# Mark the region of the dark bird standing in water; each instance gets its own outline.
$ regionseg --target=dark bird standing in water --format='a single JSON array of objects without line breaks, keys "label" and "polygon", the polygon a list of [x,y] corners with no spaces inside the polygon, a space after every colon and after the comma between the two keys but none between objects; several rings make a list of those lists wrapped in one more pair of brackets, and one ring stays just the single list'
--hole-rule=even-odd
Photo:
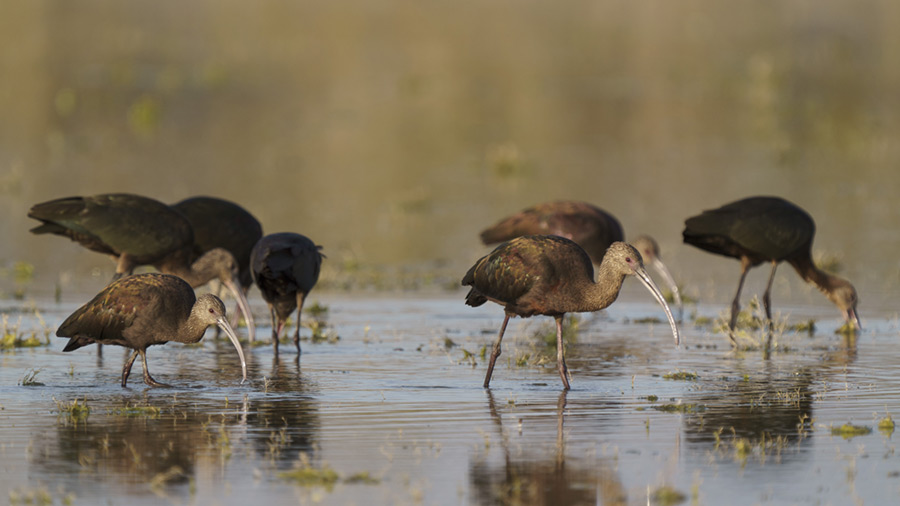
[{"label": "dark bird standing in water", "polygon": [[[263,235],[262,226],[256,218],[240,205],[224,199],[204,196],[196,196],[181,201],[170,206],[187,218],[193,231],[193,261],[215,248],[223,248],[233,255],[239,267],[239,277],[240,285],[245,296],[253,282],[250,267],[250,258],[253,247]],[[244,315],[250,325],[253,316]],[[232,324],[236,325],[237,319],[233,317]]]},{"label": "dark bird standing in water", "polygon": [[[611,214],[591,204],[575,201],[555,201],[538,204],[501,220],[494,225],[482,231],[480,237],[485,245],[495,244],[525,235],[551,234],[571,239],[583,248],[596,266],[600,265],[608,248],[613,242],[624,241],[623,229],[618,220]],[[655,240],[643,234],[630,243],[641,252],[644,261],[653,267],[665,280],[670,287],[680,320],[683,307],[677,284],[660,257],[659,248]]]},{"label": "dark bird standing in water", "polygon": [[276,355],[278,351],[278,337],[287,320],[296,308],[297,322],[293,340],[300,354],[300,342],[299,335],[302,309],[306,297],[318,280],[323,256],[321,247],[305,236],[294,233],[277,233],[265,236],[254,246],[251,257],[251,271],[254,279],[270,309],[273,332],[273,342]]},{"label": "dark bird standing in water", "polygon": [[149,346],[163,344],[167,342],[195,343],[201,340],[208,326],[217,325],[224,330],[234,345],[240,357],[243,377],[242,382],[246,380],[246,363],[239,341],[226,318],[225,307],[219,298],[211,294],[205,294],[196,299],[193,288],[180,278],[169,274],[148,273],[124,277],[111,283],[89,302],[77,310],[62,323],[56,333],[57,337],[70,337],[63,351],[68,352],[93,343],[123,346],[134,350],[124,365],[121,385],[125,387],[134,361],[139,354],[143,363],[143,378],[145,383],[152,386],[166,386],[152,379],[147,366],[146,350]]},{"label": "dark bird standing in water", "polygon": [[[117,262],[115,280],[132,273],[135,268],[142,265],[151,265],[161,272],[179,276],[193,287],[200,287],[216,277],[231,291],[251,324],[249,308],[246,298],[239,287],[239,267],[233,255],[224,249],[218,248],[209,251],[197,259],[193,259],[193,231],[188,220],[180,213],[162,203],[150,198],[128,194],[105,194],[88,197],[74,197],[58,199],[34,205],[27,215],[43,223],[30,231],[36,234],[50,233],[67,237],[93,251],[109,255]],[[248,325],[251,341],[255,335],[254,325]]]},{"label": "dark bird standing in water", "polygon": [[686,219],[683,234],[684,242],[713,253],[739,259],[741,263],[741,274],[736,294],[732,303],[729,327],[731,341],[735,343],[734,331],[740,307],[740,295],[748,270],[764,262],[771,262],[772,268],[763,298],[763,303],[769,325],[768,349],[771,343],[771,326],[770,291],[778,263],[785,261],[791,264],[802,278],[815,286],[840,309],[845,321],[856,329],[861,328],[856,308],[858,301],[856,290],[846,279],[826,273],[815,266],[811,258],[811,247],[815,233],[815,224],[811,216],[801,208],[783,198],[762,196],[743,199]]},{"label": "dark bird standing in water", "polygon": [[596,311],[606,308],[615,301],[626,276],[635,275],[653,295],[665,310],[677,345],[680,341],[678,330],[670,310],[659,290],[645,271],[640,253],[632,246],[622,242],[614,242],[608,249],[599,266],[596,283],[590,257],[579,245],[568,239],[553,235],[522,236],[502,244],[489,254],[476,262],[463,278],[462,284],[472,287],[466,297],[466,305],[479,306],[490,300],[504,306],[505,318],[493,348],[484,383],[486,389],[489,385],[496,359],[501,354],[501,342],[510,316],[530,317],[537,314],[551,316],[556,319],[558,370],[565,389],[569,390],[568,372],[564,357],[564,344],[562,336],[562,321],[565,313]]}]

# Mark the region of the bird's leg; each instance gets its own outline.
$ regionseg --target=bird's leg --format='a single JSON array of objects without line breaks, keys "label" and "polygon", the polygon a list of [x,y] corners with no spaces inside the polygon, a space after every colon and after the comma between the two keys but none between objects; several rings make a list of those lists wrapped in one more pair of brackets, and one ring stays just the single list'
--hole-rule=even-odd
[{"label": "bird's leg", "polygon": [[568,372],[564,356],[564,344],[562,330],[563,314],[555,317],[557,328],[557,348],[558,370],[564,386],[565,391],[570,389],[568,378]]},{"label": "bird's leg", "polygon": [[766,350],[770,349],[774,325],[772,319],[770,301],[770,292],[773,282],[776,270],[778,264],[777,261],[772,261],[772,269],[763,298],[763,303],[767,320],[767,339]]},{"label": "bird's leg", "polygon": [[143,369],[143,379],[145,383],[151,386],[158,387],[168,387],[169,385],[164,384],[160,383],[153,379],[149,373],[148,367],[147,363],[145,350],[137,350],[140,354],[142,359]]},{"label": "bird's leg", "polygon": [[303,293],[298,291],[296,296],[297,304],[297,317],[296,328],[294,336],[294,343],[297,349],[298,354],[302,353],[301,352],[300,343],[300,339],[301,317],[304,300],[305,297]]},{"label": "bird's leg", "polygon": [[489,364],[483,386],[484,388],[488,388],[496,360],[501,353],[501,342],[510,317],[510,315],[506,314],[497,339],[493,346]]},{"label": "bird's leg", "polygon": [[741,262],[741,274],[735,296],[731,308],[731,316],[729,326],[729,336],[734,347],[736,344],[735,335],[734,333],[740,308],[740,303],[739,305],[741,291],[748,271],[750,267],[750,261],[746,257],[742,257]]},{"label": "bird's leg", "polygon": [[136,349],[130,356],[125,363],[123,367],[122,378],[122,382],[121,384],[123,388],[126,387],[127,378],[129,377],[133,363],[139,353]]},{"label": "bird's leg", "polygon": [[274,353],[277,358],[278,352],[278,348],[279,344],[278,340],[282,325],[278,320],[274,306],[270,304],[270,312],[272,323],[272,337],[274,348]]}]

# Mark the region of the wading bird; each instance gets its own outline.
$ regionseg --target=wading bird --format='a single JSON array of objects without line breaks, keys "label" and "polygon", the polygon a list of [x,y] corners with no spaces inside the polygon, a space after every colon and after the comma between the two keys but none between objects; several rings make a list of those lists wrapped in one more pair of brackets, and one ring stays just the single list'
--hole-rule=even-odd
[{"label": "wading bird", "polygon": [[299,355],[300,351],[299,335],[302,309],[306,297],[318,280],[321,264],[324,256],[320,251],[321,247],[305,236],[294,233],[277,233],[265,236],[254,246],[251,257],[251,271],[254,279],[270,309],[273,332],[272,336],[276,355],[278,351],[278,341],[279,335],[287,320],[295,309],[297,310],[297,323],[293,339]]},{"label": "wading bird", "polygon": [[815,233],[815,224],[811,216],[801,208],[786,200],[778,197],[759,196],[747,198],[702,213],[686,220],[683,234],[684,242],[709,252],[739,259],[741,263],[741,273],[736,294],[732,303],[729,327],[731,341],[735,344],[734,332],[740,307],[740,294],[749,269],[764,262],[771,262],[772,268],[763,298],[763,303],[769,324],[768,348],[771,343],[772,319],[770,305],[770,292],[778,263],[785,261],[791,264],[804,280],[814,285],[840,309],[846,322],[857,330],[861,327],[856,310],[858,299],[856,291],[848,280],[826,273],[815,266],[811,258],[811,247]]},{"label": "wading bird", "polygon": [[[623,229],[618,220],[611,214],[591,204],[575,201],[556,201],[541,203],[505,218],[479,233],[484,245],[492,245],[526,235],[551,234],[571,239],[582,247],[588,254],[595,265],[599,266],[608,248],[613,242],[624,241]],[[677,284],[660,257],[659,248],[655,240],[643,234],[630,243],[639,250],[643,257],[643,261],[652,266],[664,279],[669,286],[680,320],[683,310],[681,298]]]},{"label": "wading bird", "polygon": [[558,370],[565,389],[569,390],[568,372],[564,357],[564,344],[562,336],[562,321],[565,313],[596,311],[606,308],[615,301],[626,276],[635,275],[653,295],[663,308],[669,321],[677,347],[680,342],[678,330],[670,310],[658,288],[646,272],[639,252],[632,246],[622,242],[614,242],[607,250],[599,266],[596,283],[590,257],[579,245],[568,239],[553,235],[522,236],[502,244],[489,254],[478,260],[463,278],[462,284],[472,287],[466,297],[466,305],[479,306],[490,300],[504,306],[505,317],[493,349],[484,382],[485,389],[489,386],[495,362],[501,351],[501,342],[510,316],[529,317],[535,315],[547,315],[555,318],[557,329],[557,350]]},{"label": "wading bird", "polygon": [[242,382],[246,380],[246,363],[240,343],[226,317],[225,307],[219,298],[211,294],[203,294],[197,299],[191,286],[177,276],[155,273],[148,273],[124,277],[111,283],[89,302],[78,309],[61,324],[56,333],[58,337],[70,338],[63,351],[69,352],[94,343],[123,346],[134,350],[124,365],[121,384],[125,387],[134,361],[139,354],[143,363],[143,378],[145,383],[152,386],[167,386],[154,380],[149,373],[146,357],[146,350],[149,346],[163,344],[168,342],[195,343],[201,340],[208,326],[217,325],[225,331],[239,353],[242,369]]}]

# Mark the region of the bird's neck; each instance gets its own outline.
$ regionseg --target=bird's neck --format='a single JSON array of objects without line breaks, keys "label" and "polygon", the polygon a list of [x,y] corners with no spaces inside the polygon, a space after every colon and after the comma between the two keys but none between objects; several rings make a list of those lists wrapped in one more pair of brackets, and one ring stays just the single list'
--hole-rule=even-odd
[{"label": "bird's neck", "polygon": [[197,343],[202,339],[209,325],[202,321],[201,309],[195,306],[192,310],[189,318],[181,323],[179,330],[173,335],[178,336],[173,341],[184,343]]},{"label": "bird's neck", "polygon": [[840,278],[824,271],[818,268],[808,256],[803,256],[787,260],[795,269],[800,276],[806,281],[816,286],[821,291],[826,294],[831,291]]},{"label": "bird's neck", "polygon": [[608,265],[601,264],[598,269],[597,278],[596,282],[590,282],[580,291],[583,295],[582,306],[575,311],[582,312],[591,312],[606,308],[616,300],[624,280],[625,275],[615,271]]}]

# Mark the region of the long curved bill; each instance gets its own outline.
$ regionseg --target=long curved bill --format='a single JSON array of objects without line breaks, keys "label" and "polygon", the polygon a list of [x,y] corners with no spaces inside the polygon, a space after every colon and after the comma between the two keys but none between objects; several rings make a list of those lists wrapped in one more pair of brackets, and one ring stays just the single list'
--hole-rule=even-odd
[{"label": "long curved bill", "polygon": [[683,315],[683,305],[677,284],[665,265],[658,257],[654,257],[651,263],[654,268],[664,279],[671,289],[674,301],[677,308],[678,316],[677,321],[681,323]]},{"label": "long curved bill", "polygon": [[225,317],[217,318],[217,325],[226,333],[238,352],[240,358],[242,369],[242,384],[247,380],[247,369],[245,357],[239,341],[232,327]]},{"label": "long curved bill", "polygon": [[224,281],[225,286],[229,289],[234,297],[237,301],[240,312],[244,315],[248,328],[249,342],[255,342],[255,323],[249,307],[249,304],[243,292],[240,288],[240,284],[236,275],[234,279]]},{"label": "long curved bill", "polygon": [[676,346],[680,346],[680,335],[671,311],[663,296],[659,289],[655,284],[642,266],[640,266],[634,270],[635,275],[652,294],[657,301],[663,308],[669,321],[675,341]]}]

